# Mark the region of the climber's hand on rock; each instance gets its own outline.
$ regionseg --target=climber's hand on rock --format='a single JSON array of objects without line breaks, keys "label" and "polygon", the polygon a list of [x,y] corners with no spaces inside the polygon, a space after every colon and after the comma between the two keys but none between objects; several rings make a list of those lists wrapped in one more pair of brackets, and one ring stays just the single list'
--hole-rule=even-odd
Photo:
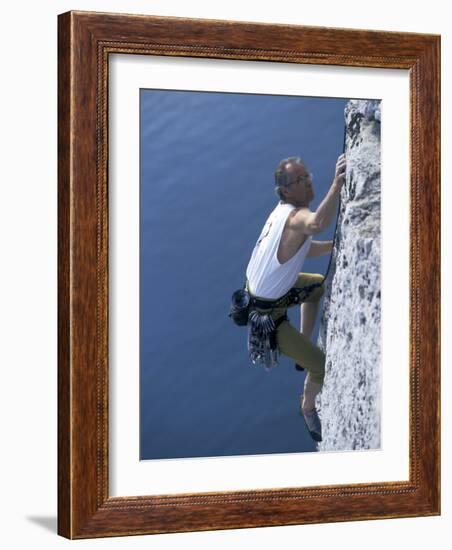
[{"label": "climber's hand on rock", "polygon": [[335,186],[336,186],[340,189],[345,181],[346,167],[346,159],[345,154],[343,154],[338,157],[336,164],[336,167],[334,181]]}]

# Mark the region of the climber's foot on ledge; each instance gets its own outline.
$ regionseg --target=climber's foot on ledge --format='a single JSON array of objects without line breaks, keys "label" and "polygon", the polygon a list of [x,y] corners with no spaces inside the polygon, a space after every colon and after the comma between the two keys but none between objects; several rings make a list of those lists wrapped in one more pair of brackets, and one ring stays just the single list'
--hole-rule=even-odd
[{"label": "climber's foot on ledge", "polygon": [[295,365],[295,369],[299,371],[304,371],[305,369],[303,367],[296,363]]},{"label": "climber's foot on ledge", "polygon": [[306,410],[301,407],[300,410],[312,439],[317,442],[322,442],[321,425],[320,419],[315,408],[310,410]]}]

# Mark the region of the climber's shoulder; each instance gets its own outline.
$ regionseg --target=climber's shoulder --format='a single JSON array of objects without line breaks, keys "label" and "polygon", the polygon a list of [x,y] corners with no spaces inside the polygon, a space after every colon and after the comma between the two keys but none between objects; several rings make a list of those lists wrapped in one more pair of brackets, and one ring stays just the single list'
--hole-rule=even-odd
[{"label": "climber's shoulder", "polygon": [[303,233],[309,235],[319,232],[319,225],[317,219],[316,213],[311,211],[308,207],[298,207],[293,209],[289,215],[288,222],[288,226],[292,229]]}]

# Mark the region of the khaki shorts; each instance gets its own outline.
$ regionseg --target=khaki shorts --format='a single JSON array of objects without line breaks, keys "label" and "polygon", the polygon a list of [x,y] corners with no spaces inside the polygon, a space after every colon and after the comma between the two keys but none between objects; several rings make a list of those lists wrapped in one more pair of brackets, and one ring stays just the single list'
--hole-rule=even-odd
[{"label": "khaki shorts", "polygon": [[[276,336],[279,349],[285,355],[291,358],[298,364],[307,370],[312,381],[323,385],[325,370],[325,355],[319,347],[312,343],[310,339],[303,334],[287,321],[284,321],[278,326]],[[300,273],[294,285],[295,288],[302,288],[307,285],[321,282],[325,278],[319,274]],[[324,284],[314,290],[305,302],[315,302],[319,301],[324,292]],[[271,309],[271,317],[275,320],[286,314],[287,308],[283,307]],[[299,304],[294,304],[288,307],[292,307]],[[264,311],[257,308],[258,311]]]}]

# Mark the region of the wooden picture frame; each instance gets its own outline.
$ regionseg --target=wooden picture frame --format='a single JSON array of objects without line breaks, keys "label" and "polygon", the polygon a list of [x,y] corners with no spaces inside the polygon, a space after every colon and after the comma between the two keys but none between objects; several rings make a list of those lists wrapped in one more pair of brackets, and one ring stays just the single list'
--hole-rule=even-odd
[{"label": "wooden picture frame", "polygon": [[[440,81],[440,37],[435,35],[250,23],[83,12],[70,12],[59,15],[58,26],[58,461],[58,534],[70,538],[81,538],[314,523],[434,515],[440,514]],[[108,381],[109,377],[108,338],[108,79],[109,55],[118,53],[267,61],[289,63],[407,69],[410,75],[410,368],[409,481],[206,493],[110,497],[108,486]]]}]

